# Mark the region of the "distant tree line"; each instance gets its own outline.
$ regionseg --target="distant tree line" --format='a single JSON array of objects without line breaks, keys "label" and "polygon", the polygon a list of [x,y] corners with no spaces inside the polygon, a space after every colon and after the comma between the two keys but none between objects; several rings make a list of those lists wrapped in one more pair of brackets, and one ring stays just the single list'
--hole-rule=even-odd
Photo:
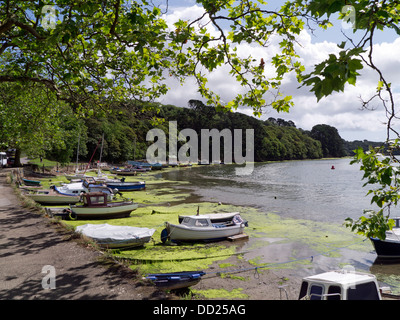
[{"label": "distant tree line", "polygon": [[[121,163],[127,160],[145,158],[147,148],[152,142],[146,141],[146,135],[149,130],[155,127],[162,129],[168,135],[168,121],[177,121],[179,131],[186,128],[194,129],[199,135],[199,144],[201,129],[215,129],[219,130],[228,129],[243,129],[243,136],[246,129],[254,129],[254,161],[270,161],[316,159],[326,157],[340,157],[352,155],[352,151],[360,146],[366,149],[380,143],[373,143],[366,141],[347,142],[341,138],[336,128],[323,124],[315,125],[310,132],[296,127],[295,122],[270,117],[266,120],[262,120],[236,112],[218,112],[215,108],[208,106],[197,100],[190,100],[186,108],[167,105],[159,106],[158,111],[153,108],[148,108],[144,112],[142,107],[137,107],[137,112],[132,112],[132,106],[129,113],[122,111],[117,114],[110,114],[105,117],[91,117],[80,121],[79,129],[71,120],[61,123],[64,143],[48,147],[45,157],[64,163],[75,160],[79,139],[79,161],[88,161],[95,153],[94,160],[98,161],[100,152],[102,135],[104,134],[104,140],[102,152],[102,161],[113,163]],[[221,141],[221,155],[223,155],[223,145]],[[246,142],[244,135],[242,143]],[[241,149],[245,151],[245,146]]]}]

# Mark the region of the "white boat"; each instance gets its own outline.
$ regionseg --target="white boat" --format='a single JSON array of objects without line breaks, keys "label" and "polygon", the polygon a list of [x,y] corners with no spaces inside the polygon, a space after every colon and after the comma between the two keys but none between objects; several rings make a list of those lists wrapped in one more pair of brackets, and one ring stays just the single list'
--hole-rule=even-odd
[{"label": "white boat", "polygon": [[168,238],[172,241],[188,241],[211,240],[217,240],[222,239],[243,233],[246,224],[239,214],[236,214],[230,221],[218,223],[213,223],[209,216],[203,215],[186,216],[181,223],[177,225],[166,222],[166,227],[161,234],[161,239],[164,243]]},{"label": "white boat", "polygon": [[48,190],[32,190],[28,191],[25,195],[35,201],[41,204],[74,204],[80,201],[80,195],[64,195],[52,189]]},{"label": "white boat", "polygon": [[72,219],[80,218],[81,219],[98,219],[115,218],[128,217],[133,210],[137,209],[138,204],[131,201],[127,201],[109,202],[108,199],[107,194],[100,192],[90,192],[82,195],[83,201],[83,205],[70,205],[70,211],[69,217]]},{"label": "white boat", "polygon": [[127,226],[117,226],[106,224],[86,224],[76,227],[75,231],[82,234],[87,237],[91,238],[100,246],[113,249],[116,248],[124,249],[134,247],[143,246],[144,244],[149,242],[156,229],[143,228]]},{"label": "white boat", "polygon": [[63,184],[62,186],[52,186],[57,193],[64,195],[80,195],[83,191],[83,193],[92,192],[102,192],[108,194],[108,200],[112,200],[114,193],[112,189],[102,184],[97,183],[93,177],[84,180],[80,182],[71,183],[67,184]]}]

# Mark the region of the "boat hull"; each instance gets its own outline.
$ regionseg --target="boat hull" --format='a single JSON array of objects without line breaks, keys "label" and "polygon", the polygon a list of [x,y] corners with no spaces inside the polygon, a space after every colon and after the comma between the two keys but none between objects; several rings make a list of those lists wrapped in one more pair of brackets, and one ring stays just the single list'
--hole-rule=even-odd
[{"label": "boat hull", "polygon": [[116,183],[107,183],[107,187],[111,188],[112,189],[118,189],[118,191],[136,191],[145,189],[145,184],[144,182],[136,183],[122,182],[118,182]]},{"label": "boat hull", "polygon": [[221,228],[215,227],[204,227],[198,228],[190,227],[183,225],[176,225],[167,223],[167,229],[170,240],[175,241],[195,241],[204,240],[202,241],[211,240],[218,240],[243,233],[245,227],[244,223],[232,226],[222,227]]},{"label": "boat hull", "polygon": [[159,274],[148,274],[147,279],[151,280],[156,286],[164,289],[173,290],[185,288],[192,286],[196,284],[200,281],[202,276],[206,274],[202,271],[188,271],[184,272],[169,273]]},{"label": "boat hull", "polygon": [[136,209],[137,209],[138,205],[137,203],[127,202],[123,202],[119,203],[111,203],[104,207],[98,207],[74,206],[70,206],[72,213],[72,218],[85,219],[99,219],[118,218],[129,217],[130,213]]},{"label": "boat hull", "polygon": [[79,202],[80,198],[79,196],[72,196],[53,194],[55,195],[49,194],[27,194],[27,196],[36,202],[40,203],[41,204],[74,204],[78,202]]},{"label": "boat hull", "polygon": [[127,171],[115,170],[111,169],[110,172],[110,173],[118,175],[129,176],[133,176],[137,174],[137,171]]},{"label": "boat hull", "polygon": [[371,241],[379,258],[393,258],[397,259],[400,258],[400,241],[398,240],[381,240],[377,238],[370,238]]},{"label": "boat hull", "polygon": [[24,179],[22,179],[25,185],[30,186],[39,186],[41,185],[41,181],[31,180],[23,178]]}]

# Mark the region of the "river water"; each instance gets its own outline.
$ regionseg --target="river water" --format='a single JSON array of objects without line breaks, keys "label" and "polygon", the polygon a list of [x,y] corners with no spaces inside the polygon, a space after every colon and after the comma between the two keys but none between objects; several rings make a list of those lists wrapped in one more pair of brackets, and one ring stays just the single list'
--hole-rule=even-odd
[{"label": "river water", "polygon": [[[276,214],[283,219],[295,219],[327,223],[334,225],[342,225],[347,216],[356,219],[363,214],[363,209],[374,209],[370,203],[370,197],[366,195],[369,187],[363,187],[362,172],[358,164],[350,165],[351,159],[330,159],[328,160],[314,160],[258,163],[254,164],[254,168],[250,175],[236,175],[236,165],[220,165],[198,166],[185,170],[177,170],[162,174],[166,179],[178,181],[188,181],[188,189],[202,200],[226,203],[257,208],[261,212]],[[350,248],[340,250],[340,258],[321,255],[314,259],[312,267],[300,268],[298,274],[302,275],[335,269],[347,264],[352,265],[355,269],[375,273],[380,280],[400,291],[400,264],[382,264],[377,259],[369,240],[364,245],[368,249],[359,251]],[[304,256],[313,256],[316,252],[296,241],[270,246],[274,239],[268,239],[270,245],[254,250],[246,255],[248,259],[260,255],[264,257],[262,262],[266,263],[294,259]],[[241,249],[246,250],[249,245],[245,245]]]}]

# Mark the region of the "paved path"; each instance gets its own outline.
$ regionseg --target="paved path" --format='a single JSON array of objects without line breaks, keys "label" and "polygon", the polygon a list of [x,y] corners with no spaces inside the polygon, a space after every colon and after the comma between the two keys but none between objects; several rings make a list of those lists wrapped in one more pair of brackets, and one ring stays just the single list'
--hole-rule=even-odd
[{"label": "paved path", "polygon": [[92,299],[123,300],[132,299],[136,300],[164,298],[163,294],[159,293],[151,286],[143,285],[142,281],[135,281],[131,271],[120,267],[117,273],[114,268],[107,267],[99,263],[100,253],[85,248],[73,241],[69,241],[66,233],[52,225],[47,218],[23,208],[10,185],[6,183],[7,169],[0,169],[0,300],[9,299]]}]

